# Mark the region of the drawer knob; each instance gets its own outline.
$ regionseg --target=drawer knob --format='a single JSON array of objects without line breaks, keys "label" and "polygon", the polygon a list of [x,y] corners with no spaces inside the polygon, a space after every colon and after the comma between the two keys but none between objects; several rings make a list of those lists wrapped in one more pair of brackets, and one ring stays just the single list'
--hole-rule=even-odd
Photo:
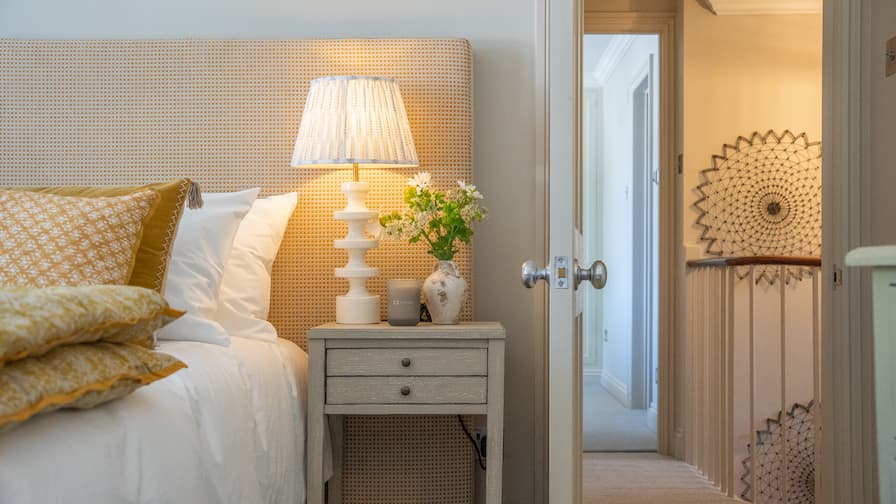
[{"label": "drawer knob", "polygon": [[411,359],[406,357],[401,360],[401,365],[404,367],[409,367],[411,364]]},{"label": "drawer knob", "polygon": [[400,390],[400,391],[403,396],[407,396],[410,394],[411,390],[409,386],[402,386]]}]

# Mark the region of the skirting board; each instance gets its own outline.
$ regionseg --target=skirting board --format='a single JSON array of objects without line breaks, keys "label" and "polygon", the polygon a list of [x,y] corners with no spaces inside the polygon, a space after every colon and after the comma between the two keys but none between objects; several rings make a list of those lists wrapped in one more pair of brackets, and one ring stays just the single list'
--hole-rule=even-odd
[{"label": "skirting board", "polygon": [[631,408],[631,403],[627,388],[627,386],[610,373],[603,371],[600,377],[600,383],[611,395],[627,408]]}]

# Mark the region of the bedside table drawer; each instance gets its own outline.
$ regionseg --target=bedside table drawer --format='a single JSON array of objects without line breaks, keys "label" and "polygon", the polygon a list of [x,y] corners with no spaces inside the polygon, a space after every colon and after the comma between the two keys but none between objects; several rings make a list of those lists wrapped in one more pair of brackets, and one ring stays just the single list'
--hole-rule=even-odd
[{"label": "bedside table drawer", "polygon": [[483,377],[391,377],[331,377],[326,380],[326,404],[485,404],[487,399],[487,378]]},{"label": "bedside table drawer", "polygon": [[488,368],[487,348],[366,348],[364,349],[327,349],[326,376],[486,376]]}]

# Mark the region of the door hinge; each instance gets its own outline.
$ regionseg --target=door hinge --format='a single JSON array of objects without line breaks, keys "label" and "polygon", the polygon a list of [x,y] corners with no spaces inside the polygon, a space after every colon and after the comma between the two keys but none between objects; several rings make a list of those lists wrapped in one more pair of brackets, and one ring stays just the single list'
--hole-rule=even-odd
[{"label": "door hinge", "polygon": [[683,154],[678,154],[677,159],[677,173],[682,175],[683,171]]},{"label": "door hinge", "polygon": [[832,279],[834,287],[838,287],[842,285],[843,281],[843,274],[842,269],[838,266],[834,264],[833,271],[833,277]]}]

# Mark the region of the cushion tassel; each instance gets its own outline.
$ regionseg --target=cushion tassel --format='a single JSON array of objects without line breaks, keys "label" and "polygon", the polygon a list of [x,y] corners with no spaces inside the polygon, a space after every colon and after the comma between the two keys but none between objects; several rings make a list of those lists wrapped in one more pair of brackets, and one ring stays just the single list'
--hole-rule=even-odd
[{"label": "cushion tassel", "polygon": [[191,181],[191,184],[188,193],[188,209],[197,209],[203,207],[203,202],[199,184]]}]

